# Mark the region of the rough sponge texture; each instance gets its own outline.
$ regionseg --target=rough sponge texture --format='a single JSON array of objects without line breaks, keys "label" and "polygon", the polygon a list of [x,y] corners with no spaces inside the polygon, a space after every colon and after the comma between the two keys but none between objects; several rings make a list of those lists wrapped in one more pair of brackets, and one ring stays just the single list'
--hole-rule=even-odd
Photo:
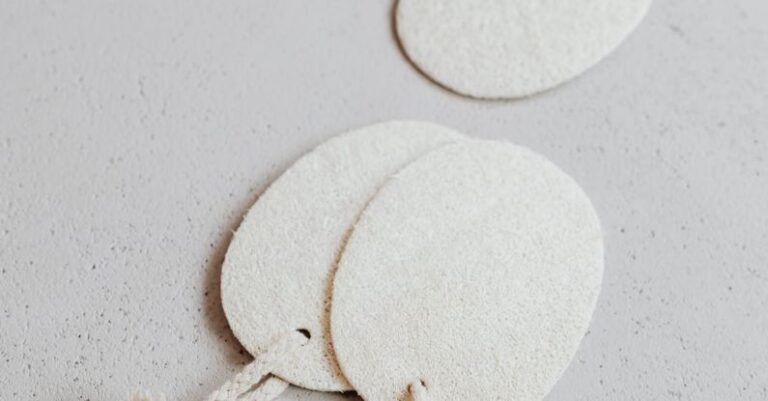
[{"label": "rough sponge texture", "polygon": [[250,353],[257,355],[278,337],[292,330],[305,329],[312,335],[309,343],[272,373],[291,383],[314,390],[337,391],[350,389],[335,361],[327,332],[327,313],[331,280],[341,245],[359,213],[382,183],[406,164],[426,152],[461,137],[457,132],[432,124],[416,122],[391,122],[376,125],[333,138],[300,159],[269,187],[251,209],[238,229],[226,255],[222,275],[222,300],[227,319],[235,335]]},{"label": "rough sponge texture", "polygon": [[383,187],[363,213],[346,246],[335,278],[332,311],[332,333],[339,364],[358,393],[367,401],[394,401],[402,398],[411,383],[423,382],[430,400],[542,400],[570,362],[588,326],[601,285],[603,268],[603,246],[599,221],[588,198],[570,177],[539,155],[513,144],[487,141],[467,141],[437,149],[401,171]]},{"label": "rough sponge texture", "polygon": [[610,53],[637,26],[649,7],[651,0],[574,0],[562,1],[520,0],[498,0],[483,2],[464,0],[399,0],[396,14],[396,29],[404,50],[412,61],[426,74],[439,83],[459,93],[479,98],[516,98],[539,92],[560,84],[580,74]]}]

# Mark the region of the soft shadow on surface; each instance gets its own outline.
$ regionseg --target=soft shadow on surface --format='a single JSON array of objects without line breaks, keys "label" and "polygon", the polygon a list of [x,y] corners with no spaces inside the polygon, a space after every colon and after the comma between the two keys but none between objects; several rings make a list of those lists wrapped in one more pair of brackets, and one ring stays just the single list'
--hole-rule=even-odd
[{"label": "soft shadow on surface", "polygon": [[[237,212],[228,216],[222,225],[224,234],[215,242],[206,260],[205,275],[203,287],[203,298],[201,308],[206,331],[210,335],[216,337],[227,346],[221,348],[221,357],[227,364],[235,366],[235,372],[254,359],[235,336],[229,325],[224,312],[221,297],[221,274],[225,256],[235,232],[249,210],[258,200],[273,182],[279,178],[292,164],[318,144],[314,143],[309,146],[286,158],[276,165],[272,165],[262,180],[256,182],[255,186],[245,195],[243,200],[231,208]],[[212,376],[203,378],[199,385],[186,390],[184,394],[188,397],[203,399],[230,377],[216,377]]]},{"label": "soft shadow on surface", "polygon": [[389,15],[390,33],[392,39],[396,45],[403,60],[420,75],[434,85],[444,91],[452,95],[463,97],[466,97],[437,81],[424,71],[411,59],[406,51],[397,31],[397,11],[399,0],[394,0],[390,9]]},{"label": "soft shadow on surface", "polygon": [[276,399],[276,401],[364,401],[354,392],[334,393],[318,392],[292,386]]},{"label": "soft shadow on surface", "polygon": [[[249,194],[247,198],[233,208],[238,211],[232,214],[223,225],[224,233],[215,243],[207,259],[203,290],[202,311],[207,333],[214,336],[227,345],[220,348],[221,357],[227,364],[236,366],[236,370],[251,361],[252,357],[235,336],[229,325],[224,312],[221,297],[221,274],[225,256],[235,232],[250,208],[266,190],[271,183],[286,169],[279,168],[270,173],[268,177],[258,185],[257,189],[253,191],[257,195]],[[218,388],[227,378],[210,376],[203,379],[201,386],[190,389],[186,394],[192,396],[202,395],[204,396]]]},{"label": "soft shadow on surface", "polygon": [[208,259],[204,288],[203,311],[205,320],[209,329],[218,339],[231,346],[225,348],[226,352],[223,356],[229,364],[243,365],[252,358],[242,346],[234,335],[227,321],[223,308],[221,298],[221,274],[223,262],[234,232],[238,227],[248,209],[258,197],[246,207],[241,207],[236,219],[226,224],[226,233],[214,247]]}]

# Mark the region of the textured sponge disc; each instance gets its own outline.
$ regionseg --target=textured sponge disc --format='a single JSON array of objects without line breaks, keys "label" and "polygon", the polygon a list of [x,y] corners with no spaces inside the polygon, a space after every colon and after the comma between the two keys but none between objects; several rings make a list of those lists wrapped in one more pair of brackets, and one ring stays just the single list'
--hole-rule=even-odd
[{"label": "textured sponge disc", "polygon": [[310,341],[272,373],[286,381],[310,389],[328,391],[349,390],[349,385],[339,370],[330,346],[328,332],[328,301],[332,275],[342,245],[351,226],[365,205],[381,184],[404,165],[428,151],[461,137],[457,132],[432,124],[416,122],[391,122],[372,126],[332,138],[301,158],[270,186],[249,211],[234,236],[224,260],[221,284],[223,307],[230,326],[242,345],[255,356],[261,353],[280,336],[293,330],[306,330]]},{"label": "textured sponge disc", "polygon": [[396,12],[396,30],[406,55],[428,76],[448,88],[465,95],[481,98],[516,98],[536,93],[556,86],[578,75],[601,60],[622,42],[639,23],[649,7],[651,0],[504,0],[482,1],[460,0],[399,0]]},{"label": "textured sponge disc", "polygon": [[334,280],[331,326],[333,341],[339,364],[355,390],[367,401],[394,401],[403,398],[411,385],[423,382],[430,400],[539,400],[545,396],[568,365],[588,327],[602,280],[603,252],[600,224],[589,200],[574,181],[546,159],[526,149],[508,143],[468,140],[437,149],[409,165],[384,185],[364,211],[348,241]]}]

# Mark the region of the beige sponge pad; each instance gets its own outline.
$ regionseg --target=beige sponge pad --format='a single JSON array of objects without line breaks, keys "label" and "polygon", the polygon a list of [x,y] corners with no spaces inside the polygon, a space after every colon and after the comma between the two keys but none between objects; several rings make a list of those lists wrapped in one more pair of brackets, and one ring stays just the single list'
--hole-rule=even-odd
[{"label": "beige sponge pad", "polygon": [[351,389],[335,361],[328,333],[328,314],[331,278],[342,245],[351,226],[369,200],[386,179],[405,165],[428,151],[459,138],[459,133],[433,124],[403,121],[379,124],[338,136],[322,144],[299,160],[271,185],[251,209],[238,229],[227,252],[223,267],[221,288],[224,311],[235,335],[249,352],[256,355],[279,337],[292,330],[306,330],[311,338],[298,354],[285,361],[272,373],[289,382],[313,390],[338,391]]},{"label": "beige sponge pad", "polygon": [[651,0],[494,0],[483,1],[463,0],[399,0],[396,12],[396,30],[403,48],[409,58],[427,75],[439,83],[461,94],[482,98],[515,98],[533,94],[558,85],[578,75],[604,58],[634,30],[648,10]]},{"label": "beige sponge pad", "polygon": [[362,214],[345,248],[334,282],[331,324],[334,345],[339,364],[352,385],[366,401],[394,401],[403,398],[411,384],[422,382],[430,399],[443,401],[490,400],[542,400],[569,364],[588,326],[601,285],[603,269],[603,246],[599,221],[590,202],[575,181],[542,156],[508,143],[467,140],[436,149],[408,166],[384,185]]}]

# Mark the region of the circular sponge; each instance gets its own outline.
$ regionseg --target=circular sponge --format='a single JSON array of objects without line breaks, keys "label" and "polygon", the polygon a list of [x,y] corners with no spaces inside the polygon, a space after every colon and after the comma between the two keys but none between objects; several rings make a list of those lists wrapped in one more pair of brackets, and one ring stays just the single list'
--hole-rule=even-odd
[{"label": "circular sponge", "polygon": [[458,93],[479,98],[518,98],[546,90],[573,78],[598,62],[620,44],[637,26],[649,7],[651,0],[502,0],[482,1],[460,0],[399,0],[396,11],[396,30],[405,53],[419,69],[438,83]]}]

